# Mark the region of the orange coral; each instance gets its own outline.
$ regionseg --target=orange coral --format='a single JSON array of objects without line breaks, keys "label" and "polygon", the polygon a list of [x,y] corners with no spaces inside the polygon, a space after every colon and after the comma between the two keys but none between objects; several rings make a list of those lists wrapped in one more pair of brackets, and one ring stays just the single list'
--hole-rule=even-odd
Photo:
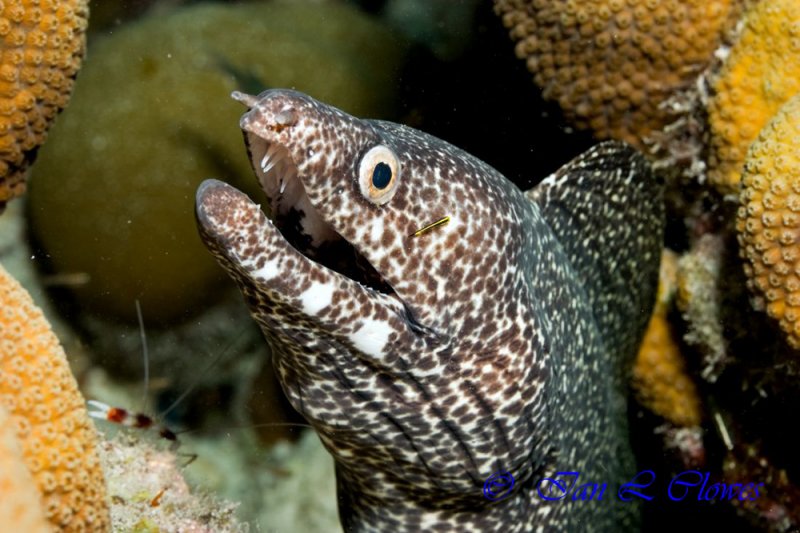
[{"label": "orange coral", "polygon": [[767,122],[785,102],[800,90],[800,3],[795,0],[762,0],[746,13],[744,28],[714,84],[715,95],[709,105],[709,124],[711,132],[711,148],[709,158],[709,180],[723,192],[737,192],[745,156],[750,145]]},{"label": "orange coral", "polygon": [[686,373],[685,364],[667,317],[670,304],[676,291],[677,275],[677,258],[673,252],[665,250],[662,258],[657,301],[634,367],[634,388],[641,403],[657,414],[679,426],[698,426],[701,419],[700,400],[695,386]]},{"label": "orange coral", "polygon": [[773,119],[766,125],[748,151],[743,175],[737,224],[740,253],[746,260],[744,267],[749,287],[756,295],[754,302],[756,308],[765,308],[770,317],[778,320],[792,347],[800,348],[800,93],[782,107]]},{"label": "orange coral", "polygon": [[592,129],[598,137],[622,139],[640,146],[643,137],[665,125],[670,118],[660,104],[677,91],[690,85],[712,57],[713,52],[721,43],[724,31],[734,19],[738,9],[736,0],[495,0],[495,12],[501,16],[513,39],[517,41],[516,55],[525,60],[545,98],[557,101],[570,119],[580,127]]},{"label": "orange coral", "polygon": [[16,430],[5,408],[0,405],[0,523],[7,527],[12,527],[18,531],[29,533],[46,533],[52,530],[47,523],[39,499],[39,495],[30,472],[24,464],[21,450],[17,439]]},{"label": "orange coral", "polygon": [[88,417],[83,400],[62,349],[41,312],[33,303],[29,294],[0,266],[0,405],[9,413],[15,427],[24,461],[38,487],[45,516],[60,531],[104,531],[108,529],[109,520],[103,477],[96,448],[96,433]]},{"label": "orange coral", "polygon": [[48,129],[55,116],[66,104],[84,51],[88,12],[88,0],[11,0],[0,3],[0,213],[7,200],[23,193],[25,171],[35,155],[35,148],[43,143]]}]

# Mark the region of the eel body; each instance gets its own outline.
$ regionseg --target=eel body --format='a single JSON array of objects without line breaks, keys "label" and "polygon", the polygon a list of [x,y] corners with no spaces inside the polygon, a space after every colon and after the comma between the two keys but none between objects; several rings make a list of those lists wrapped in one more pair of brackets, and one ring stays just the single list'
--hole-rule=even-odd
[{"label": "eel body", "polygon": [[[335,460],[341,521],[346,531],[448,531],[621,530],[636,525],[636,504],[619,502],[615,491],[636,473],[627,433],[625,376],[649,316],[654,295],[664,222],[661,189],[641,155],[621,143],[601,143],[525,193],[488,165],[444,141],[400,124],[355,118],[293,90],[269,90],[256,97],[234,93],[249,109],[240,121],[254,168],[267,197],[269,219],[255,202],[227,184],[209,179],[198,188],[196,214],[203,241],[237,283],[274,351],[274,367],[290,403],[308,419]],[[542,499],[540,480],[564,471],[580,472],[580,483],[608,484],[602,499]],[[516,481],[504,498],[486,498],[485,481],[498,472],[510,473]],[[420,234],[417,230],[446,216],[449,221]]]}]

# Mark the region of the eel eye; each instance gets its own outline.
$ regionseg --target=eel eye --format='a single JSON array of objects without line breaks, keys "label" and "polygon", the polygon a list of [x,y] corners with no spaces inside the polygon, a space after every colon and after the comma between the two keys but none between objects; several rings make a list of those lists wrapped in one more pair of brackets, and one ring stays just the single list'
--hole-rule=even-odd
[{"label": "eel eye", "polygon": [[399,170],[399,162],[394,152],[384,145],[377,145],[368,150],[361,159],[359,166],[359,184],[362,195],[376,205],[382,205],[388,202],[396,190],[397,181]]}]

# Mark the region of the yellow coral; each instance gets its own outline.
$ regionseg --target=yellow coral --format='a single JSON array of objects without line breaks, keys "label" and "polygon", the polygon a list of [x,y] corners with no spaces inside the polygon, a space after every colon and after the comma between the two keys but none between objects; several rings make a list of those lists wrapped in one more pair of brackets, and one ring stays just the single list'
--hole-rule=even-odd
[{"label": "yellow coral", "polygon": [[545,98],[557,101],[570,119],[580,127],[591,128],[598,137],[622,139],[640,146],[643,137],[663,127],[669,118],[661,103],[678,90],[687,87],[709,62],[715,49],[720,45],[725,30],[738,12],[736,0],[495,0],[495,9],[515,40],[517,56],[525,60]]},{"label": "yellow coral", "polygon": [[23,193],[25,171],[35,155],[35,148],[42,144],[52,120],[66,104],[84,51],[88,12],[88,0],[11,0],[0,3],[0,213],[6,201]]},{"label": "yellow coral", "polygon": [[676,290],[677,268],[677,256],[672,252],[666,249],[662,257],[657,301],[634,367],[634,388],[641,403],[657,414],[679,426],[698,426],[701,419],[700,400],[695,386],[686,373],[685,364],[667,317],[670,303]]},{"label": "yellow coral", "polygon": [[771,317],[778,320],[792,347],[800,348],[800,93],[783,106],[773,119],[766,125],[748,151],[743,177],[737,224],[740,252],[746,261],[744,266],[749,288],[756,294],[755,307],[765,309]]},{"label": "yellow coral", "polygon": [[51,530],[46,521],[39,499],[39,495],[30,472],[24,464],[21,450],[17,439],[16,430],[5,408],[0,404],[0,524],[8,527],[12,527],[17,531],[29,533],[46,533]]},{"label": "yellow coral", "polygon": [[709,180],[721,191],[727,193],[737,191],[747,150],[762,128],[786,101],[800,90],[800,3],[796,0],[762,0],[745,14],[745,26],[714,84],[714,96],[709,105],[709,124],[711,132],[711,148],[709,156]]},{"label": "yellow coral", "polygon": [[103,477],[96,448],[96,433],[88,417],[83,400],[62,349],[41,312],[24,289],[0,266],[0,406],[8,412],[15,428],[24,461],[38,488],[45,517],[60,531],[108,531],[109,520]]}]

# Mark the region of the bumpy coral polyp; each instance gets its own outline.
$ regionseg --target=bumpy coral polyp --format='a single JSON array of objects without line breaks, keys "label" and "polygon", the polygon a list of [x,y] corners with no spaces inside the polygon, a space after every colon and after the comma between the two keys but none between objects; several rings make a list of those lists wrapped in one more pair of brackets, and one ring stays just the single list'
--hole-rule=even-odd
[{"label": "bumpy coral polyp", "polygon": [[38,489],[44,515],[56,530],[66,532],[92,531],[101,532],[108,530],[109,520],[104,481],[96,448],[96,434],[87,413],[75,379],[71,373],[64,352],[41,311],[33,303],[26,291],[0,266],[0,406],[8,415],[7,419],[14,427],[23,459]]},{"label": "bumpy coral polyp", "polygon": [[47,130],[57,113],[66,105],[84,50],[88,13],[87,0],[0,0],[0,213],[6,201],[24,192],[24,174],[35,154],[35,148],[44,142]]},{"label": "bumpy coral polyp", "polygon": [[737,224],[740,252],[746,261],[744,266],[750,288],[756,295],[754,302],[757,308],[765,308],[769,315],[778,320],[792,347],[800,348],[800,93],[782,107],[775,117],[766,125],[748,151],[743,175]]},{"label": "bumpy coral polyp", "polygon": [[784,103],[800,90],[800,3],[796,0],[761,0],[745,14],[745,26],[714,84],[714,96],[709,105],[709,122],[711,133],[711,148],[709,156],[709,179],[720,191],[728,193],[737,191],[747,150],[762,128]]},{"label": "bumpy coral polyp", "polygon": [[495,9],[517,43],[516,54],[526,62],[545,98],[557,101],[570,119],[580,127],[591,128],[598,137],[622,139],[641,146],[643,136],[666,125],[670,117],[660,104],[679,89],[687,88],[711,59],[713,51],[721,44],[723,33],[738,12],[735,0],[495,0]]}]

